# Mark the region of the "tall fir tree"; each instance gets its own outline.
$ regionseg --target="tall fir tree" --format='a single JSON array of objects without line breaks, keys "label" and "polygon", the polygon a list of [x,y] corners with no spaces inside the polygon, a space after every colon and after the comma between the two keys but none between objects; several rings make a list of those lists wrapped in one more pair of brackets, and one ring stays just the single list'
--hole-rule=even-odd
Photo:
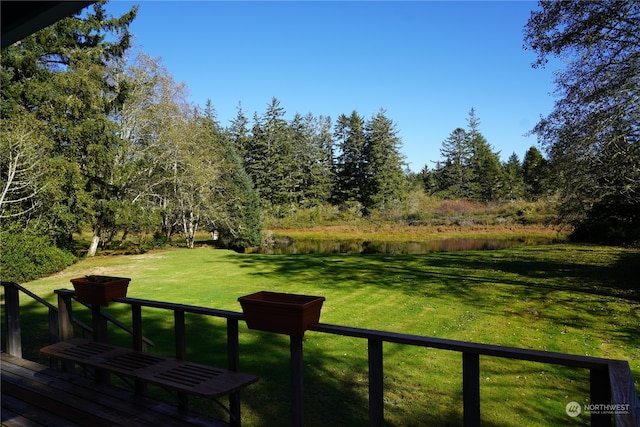
[{"label": "tall fir tree", "polygon": [[504,163],[503,168],[505,179],[505,191],[504,195],[507,200],[515,200],[524,196],[524,186],[522,168],[520,161],[516,153],[512,153],[505,164]]},{"label": "tall fir tree", "polygon": [[363,152],[364,179],[362,189],[362,200],[366,213],[378,209],[390,208],[405,198],[407,190],[407,182],[404,175],[403,167],[404,163],[400,152],[401,141],[397,134],[397,130],[392,120],[385,116],[385,111],[381,110],[366,123],[365,132],[365,146]]},{"label": "tall fir tree", "polygon": [[327,124],[322,117],[318,118],[309,113],[304,116],[296,114],[290,123],[291,130],[293,134],[294,150],[294,157],[297,165],[300,178],[300,194],[299,205],[307,207],[328,202],[331,188],[331,169],[326,157],[327,143],[332,144],[326,140],[328,129],[330,133],[330,119]]},{"label": "tall fir tree", "polygon": [[251,139],[250,131],[248,127],[249,121],[243,110],[240,102],[237,107],[237,113],[235,118],[231,120],[230,126],[228,127],[227,131],[235,147],[236,152],[245,166],[247,159],[247,153],[249,149],[250,137]]},{"label": "tall fir tree", "polygon": [[102,0],[73,17],[65,18],[3,50],[0,60],[2,65],[0,80],[2,95],[1,115],[3,119],[17,115],[31,114],[34,119],[47,124],[47,136],[52,141],[51,162],[55,163],[57,182],[55,188],[66,188],[63,192],[43,199],[38,212],[30,212],[50,224],[48,232],[60,244],[69,244],[73,232],[83,225],[90,225],[97,231],[112,219],[106,204],[114,196],[109,185],[110,169],[118,140],[115,124],[109,118],[109,113],[122,102],[123,90],[108,77],[108,63],[123,56],[130,43],[129,25],[136,16],[137,7],[120,17],[112,17],[106,11]]},{"label": "tall fir tree", "polygon": [[335,164],[336,172],[336,183],[334,195],[334,199],[335,203],[339,204],[347,202],[355,202],[362,203],[363,188],[365,184],[365,172],[364,153],[366,141],[365,132],[365,123],[364,118],[360,116],[355,109],[349,117],[343,114],[338,117],[335,127],[334,134],[339,153],[338,153]]},{"label": "tall fir tree", "polygon": [[526,153],[522,164],[525,196],[530,200],[534,200],[547,194],[550,189],[550,181],[551,171],[549,163],[543,156],[541,152],[535,147],[530,147]]},{"label": "tall fir tree", "polygon": [[474,177],[474,172],[470,165],[470,160],[473,152],[467,132],[461,128],[456,128],[443,142],[440,152],[442,157],[445,159],[444,166],[437,170],[439,177],[440,189],[446,197],[461,198],[470,198],[473,194],[472,189],[472,185]]},{"label": "tall fir tree", "polygon": [[217,121],[216,113],[208,99],[205,109],[204,117],[213,141],[217,141],[221,144],[223,156],[221,160],[225,162],[227,171],[222,178],[220,185],[223,195],[225,210],[221,215],[213,219],[212,229],[220,232],[220,238],[224,244],[230,247],[243,249],[248,247],[259,246],[262,241],[262,217],[259,196],[250,177],[246,171],[242,160],[239,154],[237,141],[246,137],[246,122],[242,120],[244,116],[239,108],[239,119],[236,123],[234,132],[227,130],[223,131]]},{"label": "tall fir tree", "polygon": [[475,109],[473,108],[469,111],[467,136],[472,153],[469,161],[469,165],[472,170],[473,181],[470,189],[470,196],[476,200],[487,201],[498,199],[504,194],[504,177],[498,153],[494,153],[490,145],[484,136],[480,133],[479,128],[480,122],[475,113]]}]

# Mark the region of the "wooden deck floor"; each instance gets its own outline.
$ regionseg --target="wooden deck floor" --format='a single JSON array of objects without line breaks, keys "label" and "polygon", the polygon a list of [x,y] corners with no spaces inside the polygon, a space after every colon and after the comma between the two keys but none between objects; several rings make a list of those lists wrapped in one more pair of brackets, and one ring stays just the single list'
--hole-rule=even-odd
[{"label": "wooden deck floor", "polygon": [[37,363],[1,353],[1,416],[2,426],[36,426],[65,427],[86,426],[91,427],[114,426],[206,426],[211,427],[226,426],[226,423],[196,414],[183,412],[168,404],[151,399],[137,396],[133,393],[116,387],[99,385],[86,378],[53,370]]}]

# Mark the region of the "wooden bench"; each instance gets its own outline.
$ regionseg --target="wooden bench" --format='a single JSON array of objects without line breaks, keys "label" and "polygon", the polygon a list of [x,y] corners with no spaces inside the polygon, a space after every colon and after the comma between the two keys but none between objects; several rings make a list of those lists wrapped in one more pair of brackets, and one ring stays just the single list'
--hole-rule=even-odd
[{"label": "wooden bench", "polygon": [[[258,377],[248,374],[235,372],[182,360],[154,355],[147,353],[83,339],[72,339],[47,346],[40,350],[43,354],[84,366],[95,368],[96,372],[103,371],[126,376],[145,383],[153,384],[182,393],[186,393],[211,398],[232,394],[257,381]],[[233,424],[240,424],[239,404],[229,412]]]},{"label": "wooden bench", "polygon": [[62,372],[32,361],[1,353],[1,422],[3,427],[112,427],[116,426],[137,427],[230,427],[227,423],[215,418],[197,412],[180,410],[176,406],[111,385],[99,384],[92,380],[75,374]]}]

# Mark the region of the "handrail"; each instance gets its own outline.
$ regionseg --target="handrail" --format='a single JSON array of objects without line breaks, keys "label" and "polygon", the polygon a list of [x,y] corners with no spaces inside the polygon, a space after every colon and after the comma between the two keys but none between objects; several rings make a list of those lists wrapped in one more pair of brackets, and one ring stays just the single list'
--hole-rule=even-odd
[{"label": "handrail", "polygon": [[11,286],[15,287],[19,290],[39,303],[43,305],[52,310],[57,311],[57,307],[56,307],[47,301],[25,288],[18,284],[13,282],[6,282],[0,281],[0,286],[6,287],[7,286]]},{"label": "handrail", "polygon": [[[20,337],[19,314],[19,293],[20,291],[48,309],[50,320],[50,341],[53,343],[58,337],[58,333],[57,328],[53,319],[57,319],[58,312],[58,308],[41,297],[22,286],[14,282],[0,281],[0,285],[5,289],[5,298],[7,325],[11,324],[7,332],[7,351],[11,354],[18,357],[22,357],[22,349]],[[118,320],[106,313],[101,313],[105,318],[120,328],[131,334],[133,333],[132,329]],[[75,317],[71,317],[71,322],[81,328],[84,334],[93,334],[93,328]],[[156,346],[153,341],[143,336],[143,340],[147,345]]]},{"label": "handrail", "polygon": [[[58,308],[22,286],[14,282],[0,281],[0,286],[4,287],[5,295],[5,317],[7,324],[6,340],[7,352],[11,355],[22,358],[22,347],[20,321],[19,310],[20,312],[19,293],[21,292],[33,299],[38,303],[45,306],[48,310],[49,324],[49,340],[52,344],[58,338],[57,321]],[[85,332],[92,332],[89,326],[77,319],[71,317],[71,322],[81,328]]]},{"label": "handrail", "polygon": [[352,337],[378,340],[386,342],[454,351],[489,356],[568,366],[591,369],[596,368],[601,368],[609,363],[611,359],[600,358],[562,353],[478,343],[431,337],[349,327],[319,323],[310,326],[309,330],[320,332]]},{"label": "handrail", "polygon": [[[478,363],[477,359],[468,360],[469,355],[480,355],[590,369],[591,377],[590,385],[591,403],[606,405],[611,402],[615,405],[622,405],[629,413],[615,412],[616,426],[624,426],[635,427],[640,426],[640,404],[629,365],[627,361],[536,350],[461,341],[423,336],[404,334],[318,323],[310,326],[308,330],[365,339],[369,341],[370,348],[376,343],[380,343],[378,353],[375,357],[380,359],[380,367],[371,367],[372,354],[370,349],[370,371],[377,369],[382,377],[382,350],[381,343],[386,342],[455,351],[463,353],[463,397],[465,401],[465,425],[479,425],[479,389],[470,390],[469,393],[477,395],[468,397],[465,383],[470,380],[477,384],[474,378],[465,379],[465,367],[470,363]],[[610,426],[610,414],[592,414],[591,419],[592,426]],[[472,422],[467,419],[467,398],[477,401],[477,413]],[[382,390],[369,394],[378,397],[378,405],[382,406]],[[478,375],[477,368],[472,370],[474,376]],[[370,376],[370,381],[380,381]],[[370,407],[374,404],[370,400]],[[382,409],[377,409],[379,414]]]}]

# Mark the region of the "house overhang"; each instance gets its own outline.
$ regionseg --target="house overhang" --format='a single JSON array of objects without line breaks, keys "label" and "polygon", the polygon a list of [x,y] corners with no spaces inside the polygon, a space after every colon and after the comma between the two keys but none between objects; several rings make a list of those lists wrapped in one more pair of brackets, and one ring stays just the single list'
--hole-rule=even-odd
[{"label": "house overhang", "polygon": [[26,37],[31,34],[52,24],[65,17],[70,16],[78,12],[96,1],[0,1],[1,29],[1,47],[4,48]]}]

